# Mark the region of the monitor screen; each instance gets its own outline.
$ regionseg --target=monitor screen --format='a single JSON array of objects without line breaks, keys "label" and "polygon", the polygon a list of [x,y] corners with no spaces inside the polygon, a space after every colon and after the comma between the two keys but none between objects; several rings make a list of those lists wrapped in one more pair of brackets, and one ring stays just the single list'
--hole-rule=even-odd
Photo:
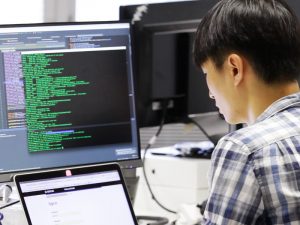
[{"label": "monitor screen", "polygon": [[0,175],[13,173],[21,171],[62,167],[67,166],[109,162],[120,162],[122,167],[136,167],[140,161],[139,140],[136,121],[131,53],[130,24],[121,22],[91,23],[65,23],[4,26],[0,27],[0,171]]}]

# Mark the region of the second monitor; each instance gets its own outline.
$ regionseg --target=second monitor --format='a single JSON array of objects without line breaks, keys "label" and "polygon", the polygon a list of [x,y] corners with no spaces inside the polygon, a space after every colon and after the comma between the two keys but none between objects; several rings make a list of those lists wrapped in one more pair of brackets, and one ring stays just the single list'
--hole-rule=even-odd
[{"label": "second monitor", "polygon": [[192,52],[194,35],[201,18],[217,1],[203,0],[199,1],[190,1],[137,5],[120,6],[120,19],[124,19],[131,20],[133,27],[133,41],[136,79],[137,85],[137,110],[139,117],[139,124],[141,127],[157,125],[161,122],[163,104],[167,104],[168,110],[166,122],[186,122],[188,115],[193,114],[213,112],[217,112],[217,108],[214,105],[214,101],[208,97],[208,89],[206,85],[205,78],[201,71],[197,70],[193,62]]}]

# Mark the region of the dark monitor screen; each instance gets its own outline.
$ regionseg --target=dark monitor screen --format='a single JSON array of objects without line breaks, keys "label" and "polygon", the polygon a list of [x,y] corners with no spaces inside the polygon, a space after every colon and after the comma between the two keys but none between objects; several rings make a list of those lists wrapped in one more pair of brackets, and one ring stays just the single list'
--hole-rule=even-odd
[{"label": "dark monitor screen", "polygon": [[108,23],[88,23],[46,24],[4,26],[0,27],[0,150],[0,175],[15,173],[20,171],[42,169],[107,162],[119,162],[124,167],[134,167],[140,164],[140,158],[139,139],[136,121],[131,53],[130,23]]},{"label": "dark monitor screen", "polygon": [[142,127],[151,126],[160,124],[162,113],[163,103],[168,105],[166,122],[186,122],[190,114],[217,113],[217,109],[214,104],[213,100],[209,98],[207,85],[204,77],[201,71],[197,69],[193,62],[192,51],[195,32],[202,17],[217,1],[207,0],[201,0],[197,1],[189,1],[136,5],[120,6],[120,19],[126,19],[131,20],[133,27],[133,43],[135,59],[135,71],[137,86],[137,107],[139,118],[139,125]]}]

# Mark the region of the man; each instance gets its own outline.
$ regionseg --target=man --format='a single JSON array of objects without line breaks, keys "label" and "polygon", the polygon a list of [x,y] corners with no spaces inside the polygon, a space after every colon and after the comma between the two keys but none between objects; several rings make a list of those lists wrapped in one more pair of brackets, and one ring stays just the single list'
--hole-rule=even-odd
[{"label": "man", "polygon": [[210,97],[215,99],[216,105],[228,123],[235,124],[244,122],[248,126],[227,135],[221,139],[213,152],[211,170],[209,175],[210,191],[204,215],[205,224],[215,224],[219,225],[234,224],[300,224],[300,96],[298,84],[296,80],[300,72],[300,30],[298,21],[295,15],[286,3],[282,0],[220,0],[201,21],[197,31],[194,46],[194,59],[197,66],[201,67],[206,77]]}]

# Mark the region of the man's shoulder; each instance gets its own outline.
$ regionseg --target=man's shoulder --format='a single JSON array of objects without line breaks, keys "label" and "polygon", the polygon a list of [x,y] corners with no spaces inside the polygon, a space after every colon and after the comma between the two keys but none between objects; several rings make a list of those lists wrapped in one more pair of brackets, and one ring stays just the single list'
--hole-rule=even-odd
[{"label": "man's shoulder", "polygon": [[230,142],[234,144],[234,145],[238,145],[240,150],[243,150],[247,153],[251,153],[274,143],[279,142],[292,137],[299,136],[300,140],[300,114],[297,116],[290,113],[284,113],[269,118],[262,121],[254,124],[250,126],[243,128],[228,134],[221,139],[219,143],[226,142]]}]

